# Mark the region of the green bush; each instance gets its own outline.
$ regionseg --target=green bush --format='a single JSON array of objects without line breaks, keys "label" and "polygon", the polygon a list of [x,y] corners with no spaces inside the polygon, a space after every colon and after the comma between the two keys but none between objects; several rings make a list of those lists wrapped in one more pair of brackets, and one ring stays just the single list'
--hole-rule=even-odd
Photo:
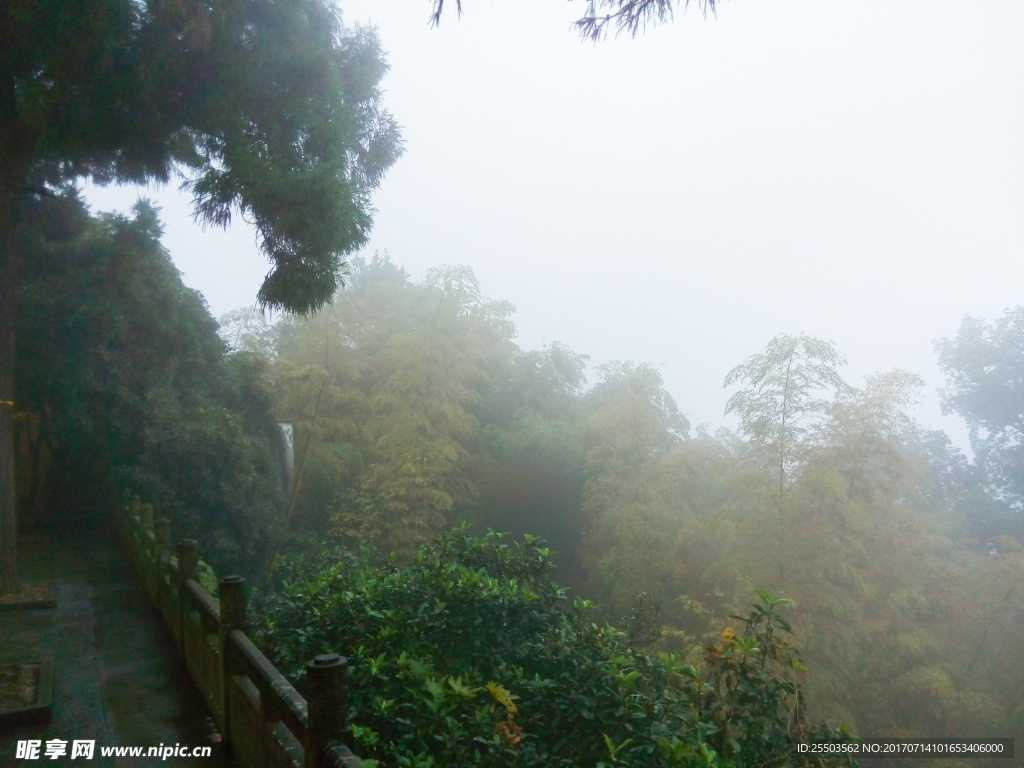
[{"label": "green bush", "polygon": [[538,766],[653,767],[683,766],[824,765],[797,752],[798,743],[826,731],[809,729],[793,673],[801,667],[795,651],[784,639],[790,627],[776,615],[785,603],[764,593],[738,632],[724,630],[720,643],[705,648],[703,670],[681,662],[677,656],[647,651],[618,629],[589,621],[586,601],[571,598],[553,582],[549,552],[536,537],[510,544],[497,532],[475,539],[460,528],[420,550],[410,565],[372,565],[368,553],[326,548],[315,557],[283,559],[277,567],[278,590],[258,603],[262,617],[256,639],[282,671],[302,689],[304,664],[318,653],[338,652],[351,658],[350,695],[357,753],[391,767]]}]

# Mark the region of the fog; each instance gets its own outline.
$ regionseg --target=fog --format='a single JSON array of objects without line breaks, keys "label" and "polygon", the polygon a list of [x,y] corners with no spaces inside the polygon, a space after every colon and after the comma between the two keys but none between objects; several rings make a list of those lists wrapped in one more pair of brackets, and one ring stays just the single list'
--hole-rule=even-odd
[{"label": "fog", "polygon": [[[706,19],[693,7],[671,24],[596,45],[579,42],[569,27],[585,4],[540,0],[497,2],[466,0],[461,20],[450,2],[438,30],[428,27],[429,2],[384,3],[353,0],[342,4],[347,22],[376,24],[393,68],[385,81],[386,103],[402,125],[407,149],[375,195],[376,223],[366,253],[385,251],[416,278],[438,263],[470,264],[488,295],[515,303],[519,345],[529,349],[557,339],[599,363],[619,359],[654,362],[691,423],[723,424],[724,374],[779,332],[810,334],[831,340],[848,356],[847,380],[897,366],[922,374],[929,385],[917,417],[967,445],[961,420],[941,416],[934,390],[942,383],[930,342],[953,333],[965,314],[990,318],[1022,302],[1024,210],[1024,6],[1017,2],[759,2],[732,0]],[[190,221],[188,199],[172,187],[141,191],[163,207],[167,245],[187,284],[203,292],[214,316],[252,303],[268,265],[256,248],[254,232],[239,218],[228,232],[204,232]],[[94,209],[124,209],[141,193],[136,188],[87,188]]]}]

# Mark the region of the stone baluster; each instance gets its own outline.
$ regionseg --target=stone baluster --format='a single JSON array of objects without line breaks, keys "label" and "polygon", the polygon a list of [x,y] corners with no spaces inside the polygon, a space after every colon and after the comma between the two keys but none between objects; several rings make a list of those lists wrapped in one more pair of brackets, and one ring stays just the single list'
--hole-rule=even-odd
[{"label": "stone baluster", "polygon": [[308,699],[307,704],[308,717],[305,749],[306,753],[306,768],[327,768],[326,752],[330,743],[339,741],[351,747],[351,729],[349,721],[349,710],[347,672],[348,667],[346,658],[332,653],[319,655],[307,664]]},{"label": "stone baluster", "polygon": [[225,577],[219,581],[220,607],[220,617],[218,629],[221,695],[223,718],[223,728],[222,735],[226,743],[230,744],[232,739],[231,728],[230,695],[230,676],[234,671],[231,667],[229,658],[228,635],[236,629],[246,632],[248,628],[247,621],[247,608],[244,577],[235,575]]},{"label": "stone baluster", "polygon": [[185,585],[188,579],[198,581],[199,572],[198,546],[196,540],[181,540],[177,546],[178,582],[176,586],[178,591],[179,605],[179,635],[181,639],[181,651],[183,659],[187,656],[187,612],[189,603]]},{"label": "stone baluster", "polygon": [[171,548],[171,521],[167,518],[161,518],[154,521],[155,552],[158,562],[162,562],[164,553]]}]

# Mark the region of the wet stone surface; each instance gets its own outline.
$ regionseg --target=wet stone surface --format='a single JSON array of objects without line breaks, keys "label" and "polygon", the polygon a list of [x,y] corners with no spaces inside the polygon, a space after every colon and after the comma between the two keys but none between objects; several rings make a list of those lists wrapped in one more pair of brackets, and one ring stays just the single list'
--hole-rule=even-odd
[{"label": "wet stone surface", "polygon": [[[0,615],[0,665],[49,660],[53,661],[53,722],[45,726],[23,726],[0,729],[0,766],[33,765],[88,765],[100,768],[160,765],[223,768],[232,764],[220,751],[219,738],[205,707],[181,663],[169,629],[163,623],[128,564],[112,530],[27,537],[19,542],[20,572],[24,581],[49,581],[57,598],[56,608],[3,611]],[[102,757],[101,747],[147,747],[174,744],[213,747],[211,758]],[[16,759],[17,741],[31,739],[68,741],[66,756],[51,761],[40,751],[40,763]],[[74,739],[96,741],[93,760],[69,759]]]}]

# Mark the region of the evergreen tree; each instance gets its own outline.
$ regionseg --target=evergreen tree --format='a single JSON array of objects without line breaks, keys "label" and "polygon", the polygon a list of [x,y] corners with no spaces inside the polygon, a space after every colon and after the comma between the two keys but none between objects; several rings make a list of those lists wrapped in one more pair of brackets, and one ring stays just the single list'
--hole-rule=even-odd
[{"label": "evergreen tree", "polygon": [[[108,214],[92,217],[72,192],[24,206],[19,251],[26,254],[18,313],[18,401],[33,418],[34,440],[19,440],[29,457],[31,483],[22,484],[21,509],[33,508],[35,519],[70,530],[108,514],[112,481],[134,489],[172,520],[176,537],[200,539],[203,557],[219,569],[249,574],[267,562],[269,533],[277,526],[284,506],[269,443],[274,424],[268,363],[244,350],[228,354],[200,294],[184,286],[161,242],[157,212],[146,202],[137,203],[130,217]],[[20,437],[29,437],[29,419],[19,419]]]},{"label": "evergreen tree", "polygon": [[15,234],[18,209],[27,197],[52,194],[53,188],[86,176],[100,182],[166,180],[181,169],[195,197],[195,216],[204,223],[225,226],[237,212],[257,224],[262,248],[274,265],[258,295],[264,305],[304,313],[329,302],[341,278],[344,256],[365,243],[371,223],[369,196],[402,149],[397,127],[380,102],[379,84],[387,66],[373,30],[344,28],[334,6],[326,0],[226,2],[222,0],[27,0],[0,4],[0,593],[16,589],[13,445],[15,316],[19,268]]}]

